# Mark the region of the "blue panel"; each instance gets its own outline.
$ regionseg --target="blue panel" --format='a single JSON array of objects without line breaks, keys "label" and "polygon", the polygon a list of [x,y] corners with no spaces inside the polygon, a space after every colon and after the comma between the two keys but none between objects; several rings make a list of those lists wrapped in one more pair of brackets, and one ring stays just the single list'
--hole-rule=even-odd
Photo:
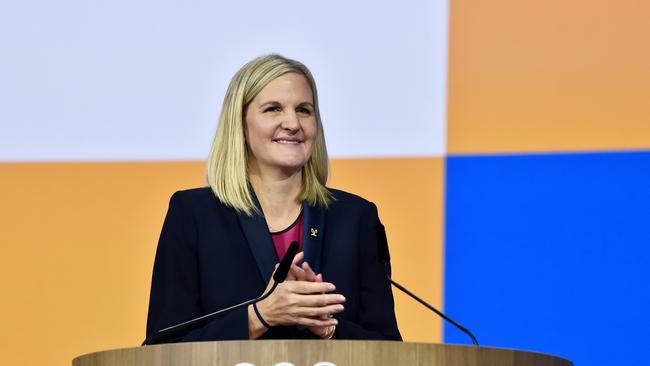
[{"label": "blue panel", "polygon": [[[646,351],[650,336],[650,152],[610,153],[464,157],[449,157],[447,161],[445,308],[449,315],[473,331],[482,345],[524,349],[555,354],[572,359],[576,365],[650,365],[650,353]],[[445,324],[445,342],[469,343],[467,337]]]}]

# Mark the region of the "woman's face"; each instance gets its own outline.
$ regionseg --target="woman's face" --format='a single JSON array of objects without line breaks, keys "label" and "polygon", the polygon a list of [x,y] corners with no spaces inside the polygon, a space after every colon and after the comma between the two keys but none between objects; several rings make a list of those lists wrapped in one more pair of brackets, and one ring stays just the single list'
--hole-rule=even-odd
[{"label": "woman's face", "polygon": [[297,73],[287,73],[271,81],[249,104],[245,112],[245,133],[249,157],[249,167],[264,172],[271,170],[281,171],[286,174],[292,174],[300,170],[306,163],[311,155],[313,144],[317,131],[317,124],[314,112],[313,96],[311,88],[304,75]]}]

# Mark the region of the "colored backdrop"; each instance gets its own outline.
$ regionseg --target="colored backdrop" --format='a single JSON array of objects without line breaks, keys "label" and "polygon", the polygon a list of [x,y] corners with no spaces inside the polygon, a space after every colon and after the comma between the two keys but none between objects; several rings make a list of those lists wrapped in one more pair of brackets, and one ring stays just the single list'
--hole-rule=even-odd
[{"label": "colored backdrop", "polygon": [[[304,61],[313,70],[318,82],[327,139],[333,160],[329,185],[362,195],[376,203],[388,233],[394,278],[474,331],[482,345],[528,349],[568,357],[580,365],[648,364],[643,345],[649,317],[642,312],[650,306],[647,282],[650,164],[650,26],[645,19],[650,6],[641,1],[469,1],[343,2],[311,3],[283,1],[270,8],[264,1],[225,5],[202,1],[189,5],[166,2],[87,2],[68,0],[55,3],[39,1],[3,4],[0,13],[0,238],[0,282],[4,331],[0,333],[0,352],[6,364],[69,364],[72,357],[97,350],[136,346],[143,340],[153,255],[169,198],[175,190],[204,185],[204,164],[227,82],[239,66],[256,55],[273,51]],[[398,321],[406,341],[469,343],[466,338],[396,291]]]}]

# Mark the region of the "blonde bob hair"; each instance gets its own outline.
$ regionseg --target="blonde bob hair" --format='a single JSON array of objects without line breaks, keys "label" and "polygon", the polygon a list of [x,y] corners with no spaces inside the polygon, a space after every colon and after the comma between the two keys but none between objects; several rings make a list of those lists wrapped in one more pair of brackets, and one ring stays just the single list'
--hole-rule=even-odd
[{"label": "blonde bob hair", "polygon": [[235,74],[229,85],[224,99],[216,133],[207,162],[207,183],[220,201],[250,216],[261,213],[254,201],[248,178],[248,153],[244,134],[245,112],[248,105],[267,84],[281,75],[292,72],[304,75],[309,83],[313,94],[314,112],[317,123],[317,132],[311,156],[302,168],[302,187],[297,201],[307,203],[313,206],[319,204],[327,207],[332,200],[331,194],[325,187],[328,174],[328,158],[323,129],[319,111],[316,85],[311,73],[305,65],[297,61],[275,54],[271,54],[256,58],[245,65]]}]

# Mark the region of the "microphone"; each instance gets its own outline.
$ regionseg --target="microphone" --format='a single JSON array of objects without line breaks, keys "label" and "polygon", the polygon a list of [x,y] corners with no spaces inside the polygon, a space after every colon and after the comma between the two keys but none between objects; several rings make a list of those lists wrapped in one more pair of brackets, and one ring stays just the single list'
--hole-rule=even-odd
[{"label": "microphone", "polygon": [[275,290],[277,286],[285,280],[287,276],[294,258],[298,251],[299,246],[298,242],[294,241],[290,244],[288,249],[276,270],[273,276],[273,283],[269,291],[256,298],[192,319],[163,329],[156,332],[144,340],[142,346],[157,344],[176,339],[186,334],[190,331],[198,328],[216,317],[224,314],[236,309],[256,303],[265,299]]},{"label": "microphone", "polygon": [[458,329],[470,337],[473,343],[477,347],[479,347],[479,343],[473,334],[466,328],[447,316],[442,312],[426,302],[395,281],[391,278],[390,267],[389,268],[390,257],[385,229],[383,224],[379,223],[377,227],[377,242],[378,258],[379,262],[384,264],[386,276],[390,283],[400,290],[408,295],[435,313],[439,316],[453,325]]}]

